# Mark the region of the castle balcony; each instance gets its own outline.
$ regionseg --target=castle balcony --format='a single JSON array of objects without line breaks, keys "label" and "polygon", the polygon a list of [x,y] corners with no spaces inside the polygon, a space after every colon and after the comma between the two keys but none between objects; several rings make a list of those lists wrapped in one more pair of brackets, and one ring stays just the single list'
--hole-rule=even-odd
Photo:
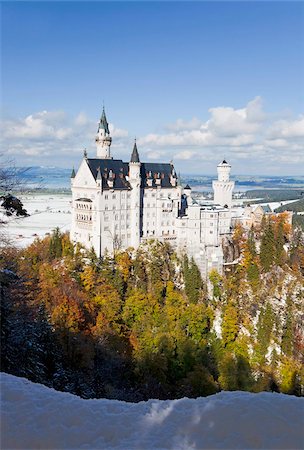
[{"label": "castle balcony", "polygon": [[83,221],[81,220],[77,220],[76,223],[78,228],[85,229],[87,229],[91,230],[92,228],[92,222]]}]

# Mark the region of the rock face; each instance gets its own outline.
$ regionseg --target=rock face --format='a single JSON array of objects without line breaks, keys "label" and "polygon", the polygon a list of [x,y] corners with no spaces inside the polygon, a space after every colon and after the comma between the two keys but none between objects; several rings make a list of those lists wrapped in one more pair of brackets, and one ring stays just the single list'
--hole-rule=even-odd
[{"label": "rock face", "polygon": [[236,260],[240,257],[240,249],[233,242],[232,238],[228,236],[223,239],[222,244],[224,258],[224,262],[226,263],[230,263]]}]

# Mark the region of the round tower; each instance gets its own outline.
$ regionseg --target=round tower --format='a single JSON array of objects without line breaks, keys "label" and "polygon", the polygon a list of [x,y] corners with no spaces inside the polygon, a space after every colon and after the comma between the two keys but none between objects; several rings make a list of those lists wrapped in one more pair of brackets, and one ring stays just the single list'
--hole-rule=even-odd
[{"label": "round tower", "polygon": [[108,124],[104,108],[103,109],[102,113],[98,126],[97,134],[95,140],[95,141],[97,149],[97,157],[103,159],[112,159],[110,151],[111,144],[112,142],[112,138],[110,137],[110,133]]},{"label": "round tower", "polygon": [[213,180],[214,199],[214,203],[219,205],[223,207],[227,207],[231,208],[232,204],[232,193],[234,186],[234,182],[230,181],[230,177],[231,165],[226,162],[228,161],[224,160],[217,166],[218,180]]}]

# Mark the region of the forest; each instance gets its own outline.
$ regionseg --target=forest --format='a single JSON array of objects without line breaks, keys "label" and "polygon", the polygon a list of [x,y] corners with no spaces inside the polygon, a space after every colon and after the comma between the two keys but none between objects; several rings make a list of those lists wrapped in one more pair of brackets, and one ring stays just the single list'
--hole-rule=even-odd
[{"label": "forest", "polygon": [[292,229],[283,213],[263,220],[261,225],[246,232],[241,226],[237,226],[230,238],[224,241],[224,253],[228,262],[222,275],[213,270],[207,281],[203,279],[193,259],[176,253],[168,244],[150,240],[135,250],[118,251],[99,260],[93,251],[71,243],[67,234],[63,234],[57,229],[43,240],[36,239],[29,247],[22,249],[6,246],[2,248],[0,257],[1,307],[1,370],[85,398],[108,398],[135,402],[151,398],[166,399],[205,396],[222,390],[275,391],[300,396],[304,394],[303,350],[304,346],[303,318],[304,280],[304,234],[298,229]]}]

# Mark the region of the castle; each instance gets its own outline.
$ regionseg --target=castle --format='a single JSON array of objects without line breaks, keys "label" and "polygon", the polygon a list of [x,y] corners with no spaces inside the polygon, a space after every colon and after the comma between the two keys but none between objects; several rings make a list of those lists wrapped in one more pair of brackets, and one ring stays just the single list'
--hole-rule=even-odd
[{"label": "castle", "polygon": [[214,268],[221,272],[223,264],[223,255],[221,243],[223,237],[231,232],[231,211],[233,183],[229,178],[231,167],[225,160],[217,166],[219,180],[213,181],[214,199],[213,205],[200,205],[192,198],[190,185],[182,186],[172,163],[145,163],[140,161],[136,140],[128,163],[111,157],[111,146],[112,140],[105,112],[103,108],[96,137],[97,158],[88,158],[87,151],[76,174],[73,168],[71,179],[72,201],[72,215],[71,240],[82,244],[87,248],[93,247],[98,257],[104,255],[107,251],[111,253],[117,249],[136,248],[144,241],[152,239],[170,243],[178,252],[185,252],[195,260],[204,276]]}]

